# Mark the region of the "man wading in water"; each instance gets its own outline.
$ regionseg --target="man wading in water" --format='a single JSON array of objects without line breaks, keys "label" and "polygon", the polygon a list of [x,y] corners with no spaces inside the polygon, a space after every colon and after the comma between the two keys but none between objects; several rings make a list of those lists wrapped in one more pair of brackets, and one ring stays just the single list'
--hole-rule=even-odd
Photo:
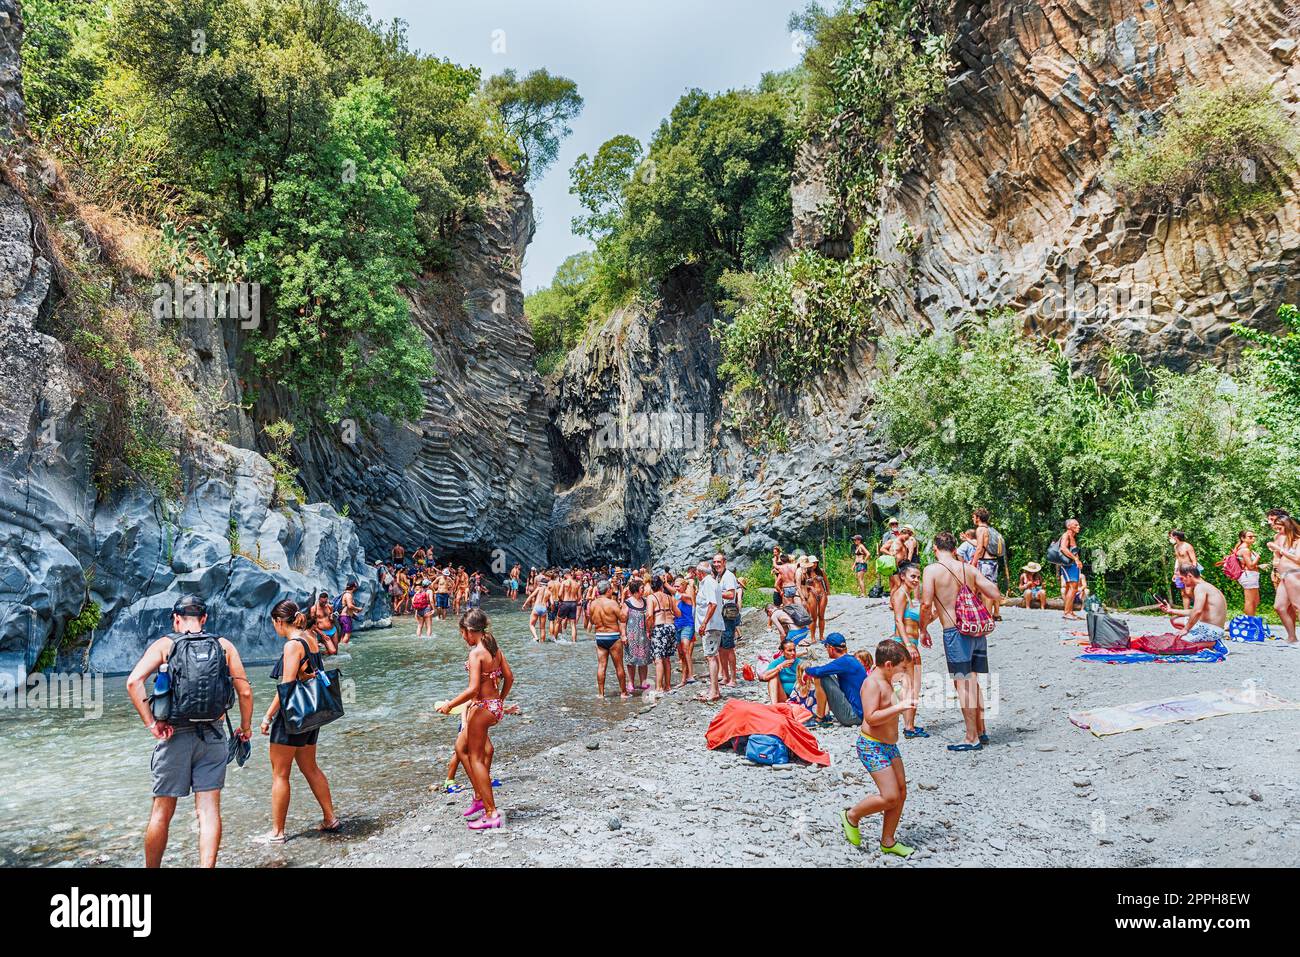
[{"label": "man wading in water", "polygon": [[608,659],[613,656],[620,697],[624,699],[628,698],[626,677],[623,662],[622,640],[627,614],[623,606],[609,597],[610,585],[609,580],[602,580],[596,586],[597,596],[590,604],[589,613],[598,654],[597,679],[598,696],[603,699]]},{"label": "man wading in water", "polygon": [[[178,600],[173,609],[173,634],[159,638],[151,644],[126,680],[129,698],[156,742],[151,762],[153,805],[145,836],[145,867],[159,868],[168,841],[169,827],[179,798],[194,793],[199,833],[200,867],[215,867],[222,834],[220,793],[225,781],[230,749],[220,721],[191,721],[174,714],[170,721],[156,720],[145,694],[146,677],[158,671],[160,682],[165,674],[171,685],[166,694],[174,710],[203,701],[222,691],[222,669],[238,697],[241,724],[233,733],[244,742],[251,737],[253,694],[237,649],[226,639],[206,635],[207,608],[201,599],[189,594]],[[186,666],[161,673],[162,666],[170,664],[179,639],[187,643],[196,654],[185,653]],[[225,669],[206,666],[214,660],[205,653],[209,645],[219,646],[225,657]],[[164,688],[155,683],[155,694],[164,696]],[[229,700],[213,705],[219,708]]]},{"label": "man wading in water", "polygon": [[558,598],[557,617],[557,635],[567,627],[570,631],[572,644],[577,642],[577,616],[578,604],[582,591],[581,583],[575,577],[573,569],[567,569],[560,583]]}]

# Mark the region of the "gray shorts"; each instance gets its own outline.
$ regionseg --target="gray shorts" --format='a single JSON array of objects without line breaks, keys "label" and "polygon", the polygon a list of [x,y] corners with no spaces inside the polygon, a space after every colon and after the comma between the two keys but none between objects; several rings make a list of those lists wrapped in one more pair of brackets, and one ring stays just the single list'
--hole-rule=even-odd
[{"label": "gray shorts", "polygon": [[169,739],[157,742],[151,760],[152,794],[156,797],[184,797],[193,792],[218,790],[223,787],[226,775],[228,748],[223,729],[218,726],[211,729],[204,728],[202,739],[193,727],[176,728]]},{"label": "gray shorts", "polygon": [[720,630],[709,630],[704,633],[703,648],[706,657],[714,657],[718,655],[722,642],[724,632]]}]

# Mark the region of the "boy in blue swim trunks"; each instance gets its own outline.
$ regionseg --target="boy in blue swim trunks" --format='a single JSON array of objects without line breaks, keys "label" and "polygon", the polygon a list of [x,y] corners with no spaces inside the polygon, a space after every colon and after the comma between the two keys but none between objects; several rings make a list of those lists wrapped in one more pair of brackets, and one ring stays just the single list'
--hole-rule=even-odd
[{"label": "boy in blue swim trunks", "polygon": [[[900,713],[918,705],[910,698],[894,703],[894,678],[905,676],[905,665],[911,658],[901,643],[891,638],[878,643],[875,654],[875,666],[861,686],[863,721],[857,741],[858,756],[876,784],[879,794],[867,797],[852,807],[841,811],[841,824],[846,838],[854,847],[861,846],[860,823],[868,814],[881,813],[883,817],[880,852],[907,858],[914,850],[895,839],[895,830],[900,819],[906,796],[905,772],[898,744],[898,721]],[[911,683],[904,680],[905,694],[911,695]]]}]

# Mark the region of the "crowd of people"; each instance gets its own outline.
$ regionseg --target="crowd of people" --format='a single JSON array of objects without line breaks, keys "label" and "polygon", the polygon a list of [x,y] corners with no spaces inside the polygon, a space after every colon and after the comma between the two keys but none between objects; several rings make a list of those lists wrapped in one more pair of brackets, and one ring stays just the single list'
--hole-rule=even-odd
[{"label": "crowd of people", "polygon": [[[964,740],[946,746],[953,753],[979,752],[989,741],[980,676],[989,674],[988,641],[1006,599],[998,578],[1010,585],[1006,542],[983,507],[972,511],[972,529],[933,535],[923,560],[916,530],[893,519],[876,555],[877,585],[891,612],[894,632],[871,651],[850,652],[844,634],[825,631],[830,583],[817,557],[772,549],[772,592],[764,613],[777,642],[773,655],[743,669],[744,677],[764,684],[771,705],[798,704],[809,728],[837,724],[859,728],[856,751],[878,791],[840,814],[846,840],[860,846],[862,819],[882,814],[880,851],[907,857],[913,850],[895,839],[907,791],[899,738],[930,737],[919,719],[922,650],[931,648],[936,623],[963,720]],[[503,596],[527,609],[533,641],[578,642],[580,625],[596,647],[596,692],[602,698],[611,662],[620,696],[665,693],[696,683],[694,652],[699,643],[707,664],[707,687],[698,700],[713,703],[739,684],[736,656],[746,585],[720,553],[688,569],[616,566],[511,569],[502,583]],[[221,837],[220,794],[228,762],[247,752],[255,700],[235,644],[206,632],[207,607],[200,597],[188,594],[173,606],[172,632],[152,642],[127,680],[128,695],[157,744],[151,763],[154,802],[145,838],[146,866],[160,865],[177,799],[195,793],[202,865],[214,866]],[[494,799],[492,728],[518,707],[505,703],[516,681],[481,603],[490,592],[486,574],[436,561],[427,546],[410,553],[399,544],[376,568],[377,585],[391,598],[393,615],[414,614],[419,635],[433,635],[433,621],[455,616],[467,651],[465,689],[435,709],[461,718],[444,785],[448,794],[461,790],[454,777],[464,767],[474,797],[464,815],[470,830],[496,829],[503,823]],[[326,673],[325,657],[348,643],[362,608],[351,580],[338,597],[319,592],[301,606],[286,598],[269,609],[270,624],[285,644],[270,674],[277,686],[260,726],[269,741],[272,774],[270,843],[284,842],[292,768],[297,765],[321,809],[324,833],[340,829],[327,777],[315,760],[319,727],[295,731],[282,712],[296,685]],[[1242,588],[1245,616],[1258,612],[1260,575],[1268,569],[1276,591],[1274,608],[1293,644],[1300,607],[1300,521],[1275,508],[1265,518],[1273,536],[1260,551],[1256,532],[1246,529],[1218,566]],[[1229,601],[1205,576],[1195,548],[1180,529],[1170,529],[1171,585],[1182,606],[1159,600],[1177,635],[1193,643],[1212,644],[1224,637]],[[1087,594],[1078,520],[1069,519],[1045,556],[1059,578],[1064,618],[1076,619],[1075,602]],[[1016,584],[1026,607],[1047,608],[1042,564],[1027,562]],[[861,536],[854,536],[852,556],[859,597],[866,597],[871,555]],[[171,682],[171,713],[159,715],[154,699]],[[227,713],[237,702],[241,723],[233,728]],[[146,695],[145,682],[155,675],[154,695]],[[824,648],[824,663],[810,653]]]}]

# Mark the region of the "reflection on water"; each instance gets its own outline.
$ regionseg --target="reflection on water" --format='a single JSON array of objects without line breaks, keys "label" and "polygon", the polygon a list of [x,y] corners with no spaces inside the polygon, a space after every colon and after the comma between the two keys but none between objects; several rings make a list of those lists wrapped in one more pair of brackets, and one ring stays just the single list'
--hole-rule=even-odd
[{"label": "reflection on water", "polygon": [[[435,624],[434,638],[416,638],[412,621],[402,618],[392,630],[359,633],[336,665],[354,683],[355,697],[345,717],[322,730],[317,759],[330,780],[336,808],[346,827],[342,835],[318,835],[319,809],[299,772],[293,771],[287,845],[272,847],[254,841],[270,830],[270,771],[265,738],[255,731],[272,693],[268,666],[252,670],[255,699],[253,757],[243,769],[231,764],[222,796],[224,831],[220,861],[226,865],[291,866],[330,863],[346,856],[352,843],[388,825],[429,798],[429,788],[441,784],[459,721],[433,712],[433,704],[464,689],[466,648],[451,620]],[[102,718],[87,719],[72,711],[0,711],[0,865],[142,865],[142,834],[150,808],[150,758],[153,742],[126,697],[123,678],[106,680]],[[493,629],[517,676],[511,699],[525,714],[506,718],[494,733],[499,773],[508,789],[508,761],[621,720],[636,710],[637,702],[599,701],[594,694],[595,648],[589,638],[576,645],[531,642],[525,615],[503,601],[487,603]],[[197,831],[191,798],[179,800],[164,864],[189,866],[197,861]]]}]

